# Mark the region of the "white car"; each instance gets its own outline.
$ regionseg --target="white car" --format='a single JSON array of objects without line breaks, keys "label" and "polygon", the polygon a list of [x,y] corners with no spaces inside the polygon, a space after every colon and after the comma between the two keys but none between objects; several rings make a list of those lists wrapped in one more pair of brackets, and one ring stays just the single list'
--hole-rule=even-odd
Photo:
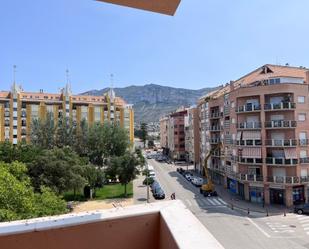
[{"label": "white car", "polygon": [[149,177],[154,178],[156,177],[156,175],[154,171],[149,171]]},{"label": "white car", "polygon": [[191,181],[193,185],[198,186],[202,186],[204,182],[203,178],[198,177],[194,177]]}]

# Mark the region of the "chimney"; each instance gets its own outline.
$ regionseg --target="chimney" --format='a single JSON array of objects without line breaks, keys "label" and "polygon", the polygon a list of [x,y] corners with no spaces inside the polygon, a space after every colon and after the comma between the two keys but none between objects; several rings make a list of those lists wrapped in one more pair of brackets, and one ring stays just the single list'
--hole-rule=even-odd
[{"label": "chimney", "polygon": [[230,91],[233,91],[234,89],[234,81],[230,81]]}]

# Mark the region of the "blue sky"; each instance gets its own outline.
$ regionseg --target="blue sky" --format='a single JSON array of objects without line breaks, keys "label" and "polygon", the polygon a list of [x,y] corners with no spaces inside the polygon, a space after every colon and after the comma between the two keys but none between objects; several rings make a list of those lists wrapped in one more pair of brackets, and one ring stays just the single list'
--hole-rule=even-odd
[{"label": "blue sky", "polygon": [[221,84],[237,78],[263,64],[274,63],[309,66],[309,0],[183,0],[174,17],[88,0],[55,0],[51,1],[33,0],[29,1],[13,0],[7,1],[1,0],[0,8],[0,90],[6,90],[10,87],[13,77],[13,64],[17,65],[17,82],[22,84],[25,90],[34,91],[42,88],[46,91],[55,92],[66,83],[65,69],[69,69],[73,91],[77,93],[92,89],[99,89],[110,86],[110,73],[114,74],[115,86],[140,85],[151,83],[195,89]]}]

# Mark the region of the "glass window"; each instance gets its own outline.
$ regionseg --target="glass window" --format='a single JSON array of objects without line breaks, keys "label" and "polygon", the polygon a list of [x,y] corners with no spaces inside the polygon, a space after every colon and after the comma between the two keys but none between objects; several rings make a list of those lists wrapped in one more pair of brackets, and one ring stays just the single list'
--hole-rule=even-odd
[{"label": "glass window", "polygon": [[298,103],[305,103],[305,96],[298,96]]},{"label": "glass window", "polygon": [[300,114],[298,114],[298,121],[305,121],[306,119],[306,114],[302,113]]}]

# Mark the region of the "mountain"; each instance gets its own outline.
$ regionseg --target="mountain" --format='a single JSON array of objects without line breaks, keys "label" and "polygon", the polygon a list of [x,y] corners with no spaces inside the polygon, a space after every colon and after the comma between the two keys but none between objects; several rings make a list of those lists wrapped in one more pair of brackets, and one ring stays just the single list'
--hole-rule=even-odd
[{"label": "mountain", "polygon": [[[149,84],[142,86],[130,86],[122,88],[114,88],[116,95],[122,97],[126,102],[134,105],[135,117],[135,122],[159,122],[160,117],[170,112],[176,110],[180,106],[187,106],[194,105],[199,98],[215,88],[205,88],[197,90],[193,90],[180,88],[176,88],[164,86],[153,84]],[[88,95],[102,95],[107,92],[110,88],[106,88],[99,90],[94,90],[88,91],[81,94]]]}]

